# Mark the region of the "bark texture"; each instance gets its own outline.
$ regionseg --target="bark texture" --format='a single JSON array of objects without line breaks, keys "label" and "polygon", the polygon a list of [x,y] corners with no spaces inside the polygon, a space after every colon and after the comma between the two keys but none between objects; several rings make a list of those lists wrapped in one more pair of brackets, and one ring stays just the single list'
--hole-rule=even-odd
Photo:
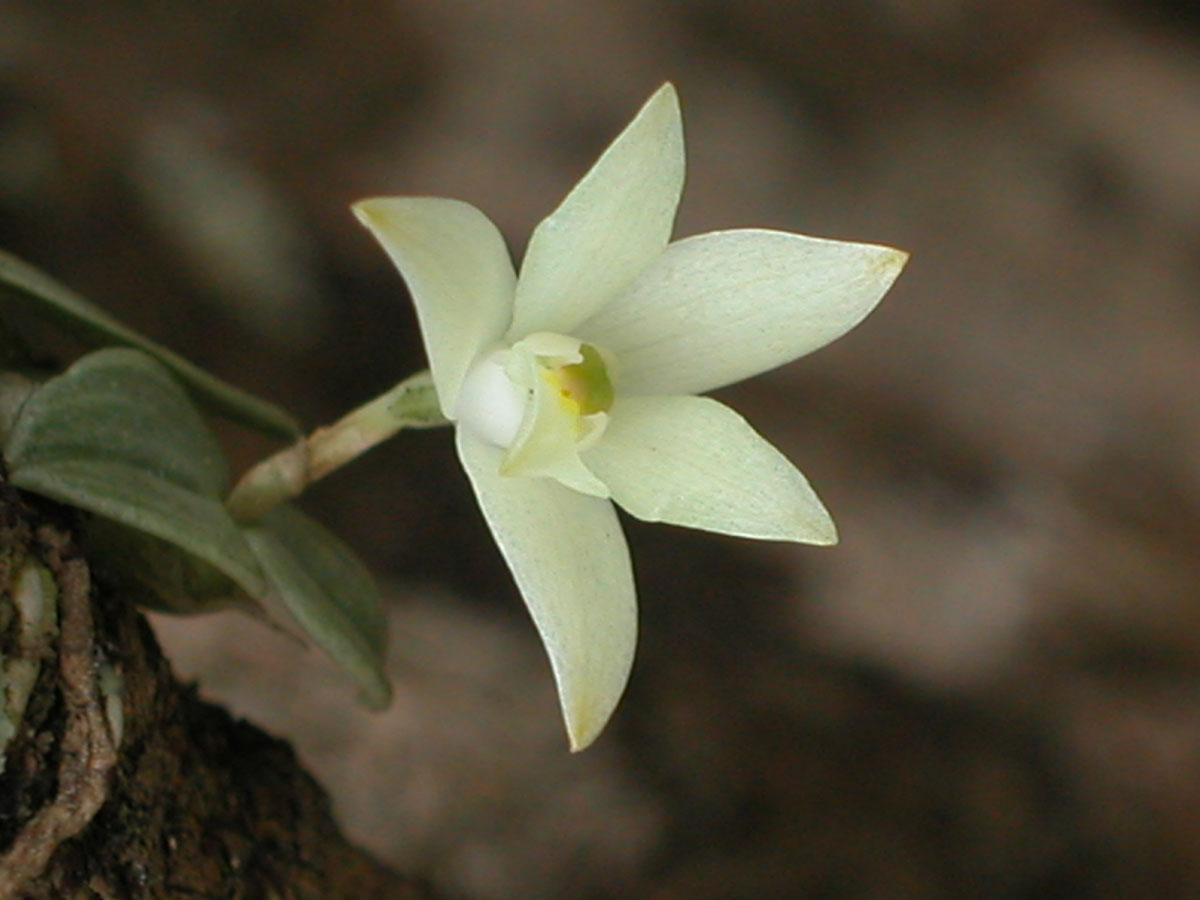
[{"label": "bark texture", "polygon": [[[430,895],[347,843],[337,831],[324,791],[302,770],[288,745],[198,699],[193,690],[176,682],[148,626],[132,605],[94,581],[60,511],[0,484],[0,600],[9,603],[2,618],[5,666],[27,662],[37,670],[36,682],[8,744],[0,784],[0,900],[166,900],[170,898],[240,898],[270,900],[420,900]],[[51,597],[56,595],[58,627],[42,646],[21,637],[12,601],[31,568],[41,572]]]}]

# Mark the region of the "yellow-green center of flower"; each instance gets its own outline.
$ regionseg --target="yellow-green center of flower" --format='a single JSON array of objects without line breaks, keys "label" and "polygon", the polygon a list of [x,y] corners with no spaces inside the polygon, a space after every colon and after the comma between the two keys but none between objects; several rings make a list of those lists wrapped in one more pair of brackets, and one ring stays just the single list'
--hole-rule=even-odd
[{"label": "yellow-green center of flower", "polygon": [[596,348],[588,344],[581,344],[578,349],[583,361],[545,370],[545,375],[564,398],[575,403],[579,415],[585,416],[610,411],[613,401],[613,389],[604,360]]},{"label": "yellow-green center of flower", "polygon": [[608,496],[607,488],[589,471],[581,456],[603,436],[615,396],[603,352],[571,336],[537,331],[510,346],[486,353],[470,368],[460,391],[454,418],[477,437],[506,451],[499,471],[506,476],[550,477],[569,487],[594,496]]}]

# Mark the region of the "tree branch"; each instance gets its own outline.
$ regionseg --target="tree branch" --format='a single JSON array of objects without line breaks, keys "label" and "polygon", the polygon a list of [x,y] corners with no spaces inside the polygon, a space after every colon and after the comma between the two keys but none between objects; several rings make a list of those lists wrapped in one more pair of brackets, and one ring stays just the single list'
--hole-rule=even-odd
[{"label": "tree branch", "polygon": [[[62,509],[20,494],[0,481],[0,606],[0,641],[7,693],[8,738],[0,781],[0,898],[39,900],[162,900],[166,898],[267,898],[279,900],[431,900],[431,893],[349,845],[336,829],[324,791],[300,767],[288,745],[198,699],[193,689],[177,684],[148,626],[126,598],[107,590],[79,551]],[[46,628],[44,640],[31,641],[30,617],[48,609],[57,606],[58,628]],[[20,711],[11,708],[16,675],[32,683]]]}]

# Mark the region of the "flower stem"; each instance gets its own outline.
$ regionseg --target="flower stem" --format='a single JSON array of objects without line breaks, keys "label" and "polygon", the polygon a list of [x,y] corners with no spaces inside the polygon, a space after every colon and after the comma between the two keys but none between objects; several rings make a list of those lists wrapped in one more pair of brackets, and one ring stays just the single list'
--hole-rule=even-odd
[{"label": "flower stem", "polygon": [[226,500],[226,505],[234,518],[244,522],[256,521],[277,505],[299,495],[311,484],[405,428],[426,428],[449,424],[440,411],[430,372],[423,371],[401,382],[390,390],[348,414],[333,425],[317,429],[312,434],[253,466],[239,481]]}]

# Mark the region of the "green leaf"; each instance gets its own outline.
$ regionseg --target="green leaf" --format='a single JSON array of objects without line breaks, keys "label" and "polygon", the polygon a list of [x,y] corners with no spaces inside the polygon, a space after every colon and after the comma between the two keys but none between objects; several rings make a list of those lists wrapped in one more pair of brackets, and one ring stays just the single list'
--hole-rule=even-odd
[{"label": "green leaf", "polygon": [[342,542],[294,508],[278,506],[253,527],[239,527],[221,501],[227,486],[226,466],[220,448],[182,388],[162,365],[138,350],[112,348],[94,352],[34,391],[17,412],[4,450],[13,485],[102,516],[88,532],[89,548],[100,552],[119,583],[136,591],[139,598],[175,611],[199,611],[236,602],[277,616],[283,625],[294,621],[357,681],[365,702],[377,708],[387,704],[391,691],[383,666],[386,646],[386,621],[374,582],[365,568]]},{"label": "green leaf", "polygon": [[278,600],[311,637],[358,682],[365,703],[379,709],[390,701],[391,687],[384,669],[387,636],[386,620],[374,581],[356,556],[336,537],[293,507],[282,505],[270,511],[256,525],[246,528],[246,535],[275,593],[265,599],[268,609]]},{"label": "green leaf", "polygon": [[107,584],[130,598],[140,606],[174,614],[198,614],[236,608],[256,617],[267,618],[262,606],[234,581],[215,567],[173,544],[140,530],[97,516],[91,521],[83,535],[85,553],[96,566]]},{"label": "green leaf", "polygon": [[6,369],[14,369],[24,367],[29,365],[31,357],[27,347],[21,337],[4,319],[0,317],[0,367]]},{"label": "green leaf", "polygon": [[38,383],[16,372],[0,369],[0,445],[5,444],[17,415],[24,404],[38,387]]},{"label": "green leaf", "polygon": [[41,318],[51,321],[90,346],[116,345],[138,349],[153,357],[175,374],[201,404],[216,413],[277,438],[290,441],[299,435],[299,427],[292,417],[282,409],[218,379],[177,354],[151,341],[125,326],[107,313],[39,270],[8,253],[0,251],[0,295],[6,303],[22,305]]},{"label": "green leaf", "polygon": [[227,484],[226,466],[220,448],[182,389],[166,369],[141,352],[125,349],[106,349],[90,354],[34,392],[18,413],[5,448],[13,485],[89,511],[160,538],[217,568],[253,596],[262,592],[266,585],[250,547],[221,501]]}]

